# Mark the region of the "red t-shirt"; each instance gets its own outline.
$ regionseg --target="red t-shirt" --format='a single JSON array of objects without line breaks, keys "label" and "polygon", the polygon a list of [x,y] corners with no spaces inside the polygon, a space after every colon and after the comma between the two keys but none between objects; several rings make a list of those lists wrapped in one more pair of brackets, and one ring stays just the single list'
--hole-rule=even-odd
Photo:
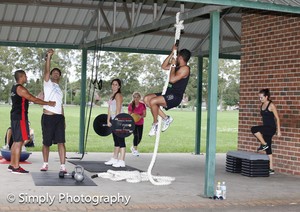
[{"label": "red t-shirt", "polygon": [[[128,106],[128,112],[129,114],[134,113],[142,116],[143,115],[145,110],[146,110],[146,107],[144,103],[140,102],[139,103],[137,106],[136,105],[134,111],[132,111],[132,104],[131,102]],[[144,123],[144,118],[142,118],[137,122],[134,123],[137,125],[143,125]]]}]

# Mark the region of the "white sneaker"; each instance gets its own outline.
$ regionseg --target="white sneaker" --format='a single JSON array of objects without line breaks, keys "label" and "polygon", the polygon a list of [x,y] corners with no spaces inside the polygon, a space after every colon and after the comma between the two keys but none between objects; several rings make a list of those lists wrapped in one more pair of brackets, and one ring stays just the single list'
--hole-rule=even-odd
[{"label": "white sneaker", "polygon": [[25,146],[23,144],[22,148],[23,149],[20,151],[25,152],[27,151]]},{"label": "white sneaker", "polygon": [[153,123],[151,129],[149,133],[149,136],[155,136],[158,128],[158,123]]},{"label": "white sneaker", "polygon": [[104,164],[107,165],[112,165],[118,162],[118,160],[114,158],[109,159],[111,160],[105,162]]},{"label": "white sneaker", "polygon": [[125,161],[123,160],[118,160],[116,164],[115,162],[112,166],[117,168],[124,167],[125,167]]},{"label": "white sneaker", "polygon": [[132,155],[138,157],[139,155],[139,154],[138,150],[134,150],[132,154],[134,154]]},{"label": "white sneaker", "polygon": [[170,125],[173,121],[173,118],[169,116],[167,116],[167,118],[162,120],[163,124],[162,128],[162,132],[166,131]]},{"label": "white sneaker", "polygon": [[133,146],[132,145],[130,149],[132,153],[133,154],[135,150]]},{"label": "white sneaker", "polygon": [[43,164],[42,169],[41,167],[40,171],[48,171],[48,166],[49,165]]},{"label": "white sneaker", "polygon": [[[60,172],[67,173],[67,171],[65,167],[60,167]],[[47,168],[48,168],[48,167],[47,166]]]},{"label": "white sneaker", "polygon": [[9,150],[9,145],[5,145],[1,148],[4,150]]}]

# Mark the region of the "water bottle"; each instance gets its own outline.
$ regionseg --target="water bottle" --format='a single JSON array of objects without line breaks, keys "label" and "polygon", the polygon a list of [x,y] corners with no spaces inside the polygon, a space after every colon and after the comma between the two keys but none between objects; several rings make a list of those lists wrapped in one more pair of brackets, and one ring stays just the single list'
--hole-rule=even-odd
[{"label": "water bottle", "polygon": [[226,198],[226,185],[224,181],[223,181],[221,186],[221,190],[222,196],[225,201]]},{"label": "water bottle", "polygon": [[215,196],[218,198],[220,198],[222,195],[221,184],[222,183],[218,182],[216,188]]}]

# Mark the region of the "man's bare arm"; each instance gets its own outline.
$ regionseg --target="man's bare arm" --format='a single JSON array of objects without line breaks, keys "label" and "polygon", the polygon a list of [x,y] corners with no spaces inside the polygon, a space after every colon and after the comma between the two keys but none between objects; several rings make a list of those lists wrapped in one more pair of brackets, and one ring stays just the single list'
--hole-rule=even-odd
[{"label": "man's bare arm", "polygon": [[47,102],[35,97],[31,94],[29,93],[27,89],[22,86],[18,86],[17,90],[17,94],[22,97],[26,98],[29,101],[37,104],[44,105],[55,106],[56,104],[56,102],[52,101]]},{"label": "man's bare arm", "polygon": [[171,70],[169,81],[172,83],[174,83],[182,79],[187,77],[189,75],[190,69],[188,66],[183,66],[181,67],[180,67],[178,71],[175,72],[175,67],[172,67]]},{"label": "man's bare arm", "polygon": [[44,81],[48,82],[50,78],[50,66],[51,58],[54,52],[53,49],[49,49],[46,54],[47,54],[45,65],[44,72]]}]

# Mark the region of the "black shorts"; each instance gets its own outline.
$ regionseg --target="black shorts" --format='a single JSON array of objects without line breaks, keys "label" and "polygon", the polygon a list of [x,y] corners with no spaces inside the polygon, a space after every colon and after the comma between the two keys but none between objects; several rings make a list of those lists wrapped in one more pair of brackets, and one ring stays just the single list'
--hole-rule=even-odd
[{"label": "black shorts", "polygon": [[59,114],[53,115],[49,115],[43,114],[42,117],[41,123],[42,127],[43,143],[46,146],[51,146],[52,144],[65,143],[65,118],[64,116]]},{"label": "black shorts", "polygon": [[28,120],[12,120],[11,122],[12,136],[13,142],[23,142],[27,140],[29,140],[29,127]]},{"label": "black shorts", "polygon": [[163,96],[166,102],[166,107],[163,107],[167,110],[172,109],[170,108],[178,107],[176,106],[180,105],[181,101],[182,101],[182,97],[180,97],[171,93],[167,93],[164,95],[161,94],[163,93],[155,93],[156,96]]}]

